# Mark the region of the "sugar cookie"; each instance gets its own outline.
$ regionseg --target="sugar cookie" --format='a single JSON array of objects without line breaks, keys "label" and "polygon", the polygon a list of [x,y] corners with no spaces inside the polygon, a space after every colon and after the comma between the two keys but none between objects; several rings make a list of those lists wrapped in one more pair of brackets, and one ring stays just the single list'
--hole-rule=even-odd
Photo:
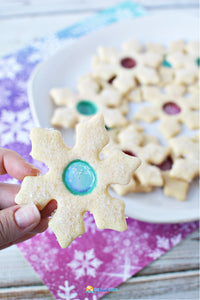
[{"label": "sugar cookie", "polygon": [[[128,123],[127,119],[124,117],[125,107],[120,108],[116,107],[121,100],[119,93],[111,88],[103,91],[99,94],[95,95],[94,94],[92,99],[85,98],[86,95],[82,95],[76,94],[71,93],[69,97],[67,97],[64,89],[63,93],[61,88],[55,88],[51,91],[51,95],[55,104],[60,103],[64,104],[66,106],[58,107],[56,108],[51,119],[51,125],[55,126],[67,128],[73,128],[80,121],[88,119],[92,116],[100,112],[104,115],[106,125],[111,128],[117,126],[123,126]],[[59,102],[59,99],[60,94],[65,95]],[[68,88],[67,90],[67,96],[68,94]]]},{"label": "sugar cookie", "polygon": [[146,190],[152,190],[152,187],[159,186],[163,186],[163,180],[160,168],[156,166],[161,163],[169,156],[170,152],[169,147],[164,146],[160,145],[157,139],[148,135],[146,135],[140,125],[133,121],[130,125],[122,129],[117,132],[117,139],[115,136],[115,142],[113,142],[112,147],[116,147],[120,149],[125,153],[131,156],[135,156],[140,158],[142,162],[138,169],[134,172],[135,180],[132,180],[127,187],[121,187],[121,188],[117,185],[114,186],[114,190],[121,195],[130,192],[137,192],[141,191],[146,192]]},{"label": "sugar cookie", "polygon": [[175,156],[174,163],[171,169],[169,175],[170,173],[171,178],[176,178],[181,179],[186,181],[190,181],[199,175],[200,170],[199,169],[199,139],[197,138],[191,138],[183,136],[179,136],[181,137],[174,138],[170,140],[170,145]]},{"label": "sugar cookie", "polygon": [[100,79],[107,81],[114,77],[113,86],[123,94],[128,92],[136,87],[138,81],[143,84],[155,84],[159,82],[159,77],[156,69],[161,63],[163,58],[163,54],[148,51],[140,52],[139,48],[139,44],[136,45],[135,41],[129,41],[128,43],[123,45],[123,52],[114,51],[109,47],[102,47],[102,46],[98,48],[98,55],[93,59],[92,68],[92,73],[95,78]]},{"label": "sugar cookie", "polygon": [[164,186],[163,190],[165,195],[168,196],[175,198],[181,201],[184,201],[186,198],[187,192],[189,187],[189,183],[187,181],[179,179],[171,178],[168,171],[164,172],[163,171]]},{"label": "sugar cookie", "polygon": [[118,184],[112,185],[112,189],[120,196],[124,196],[128,194],[129,193],[148,193],[152,191],[153,190],[153,186],[145,185],[141,184],[141,183],[138,179],[136,175],[134,175],[131,180],[127,185],[122,185]]},{"label": "sugar cookie", "polygon": [[190,129],[199,129],[199,112],[194,110],[195,97],[191,100],[186,97],[176,96],[178,94],[182,94],[182,89],[177,87],[173,87],[169,94],[166,92],[170,89],[168,88],[164,94],[161,89],[155,87],[151,88],[143,89],[144,97],[148,98],[148,102],[152,103],[152,105],[147,105],[140,108],[138,112],[135,113],[135,119],[151,123],[156,120],[160,120],[160,125],[159,129],[166,138],[172,137],[178,134],[181,130],[180,122],[184,124]]},{"label": "sugar cookie", "polygon": [[107,190],[109,185],[116,183],[127,184],[130,180],[135,170],[140,165],[140,160],[129,156],[117,150],[112,152],[103,160],[99,160],[99,154],[109,141],[106,131],[103,116],[98,114],[87,122],[83,122],[77,125],[76,130],[76,142],[74,147],[70,149],[65,146],[60,132],[56,130],[36,128],[31,131],[32,149],[32,156],[37,159],[45,163],[50,168],[47,174],[35,177],[27,176],[23,181],[20,192],[17,195],[15,201],[19,204],[25,204],[33,202],[37,205],[40,210],[44,208],[51,199],[56,199],[58,207],[56,211],[49,222],[49,226],[54,232],[62,248],[69,246],[74,239],[85,232],[83,219],[85,211],[89,211],[93,214],[97,226],[101,229],[107,228],[122,231],[126,230],[126,223],[124,215],[124,201],[111,197]]}]

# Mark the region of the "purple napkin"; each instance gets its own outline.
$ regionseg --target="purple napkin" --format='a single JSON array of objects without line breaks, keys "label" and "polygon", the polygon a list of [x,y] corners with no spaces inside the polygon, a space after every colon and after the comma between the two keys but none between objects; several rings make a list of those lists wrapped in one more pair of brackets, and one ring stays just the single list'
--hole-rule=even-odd
[{"label": "purple napkin", "polygon": [[[21,251],[55,297],[57,299],[90,299],[94,300],[99,298],[108,292],[117,292],[117,286],[125,281],[161,255],[177,244],[184,238],[198,228],[198,222],[184,224],[162,225],[146,223],[134,220],[130,218],[127,219],[128,227],[127,231],[121,233],[111,230],[101,230],[97,229],[92,215],[87,213],[85,220],[86,233],[82,236],[73,241],[69,247],[65,249],[61,249],[57,242],[54,234],[49,230],[19,245]],[[89,286],[93,288],[93,292],[86,291]]]}]

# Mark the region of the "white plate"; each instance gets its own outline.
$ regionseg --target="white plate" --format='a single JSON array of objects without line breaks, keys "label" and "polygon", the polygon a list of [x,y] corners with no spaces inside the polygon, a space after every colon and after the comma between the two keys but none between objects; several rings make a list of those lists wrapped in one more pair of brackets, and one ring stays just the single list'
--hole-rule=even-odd
[{"label": "white plate", "polygon": [[[155,14],[143,17],[126,22],[123,22],[112,25],[79,39],[70,45],[63,48],[44,62],[37,68],[32,77],[29,84],[29,95],[30,103],[35,122],[38,126],[45,127],[51,127],[50,121],[54,108],[52,103],[49,98],[49,90],[53,87],[62,87],[66,86],[76,90],[77,79],[90,71],[91,57],[96,51],[97,46],[102,45],[110,45],[120,47],[123,42],[133,37],[144,43],[148,41],[155,42],[159,42],[166,45],[175,40],[179,39],[198,40],[198,23],[197,18],[180,13],[174,13],[172,10],[165,13]],[[198,204],[198,183],[194,182],[190,188],[186,202],[180,202],[170,197],[164,196],[162,189],[157,189],[150,193],[144,194],[130,194],[122,198],[126,204],[126,214],[131,217],[141,220],[157,223],[164,223],[185,222],[199,219]],[[67,145],[72,146],[72,140],[73,130],[63,130],[62,134]]]}]

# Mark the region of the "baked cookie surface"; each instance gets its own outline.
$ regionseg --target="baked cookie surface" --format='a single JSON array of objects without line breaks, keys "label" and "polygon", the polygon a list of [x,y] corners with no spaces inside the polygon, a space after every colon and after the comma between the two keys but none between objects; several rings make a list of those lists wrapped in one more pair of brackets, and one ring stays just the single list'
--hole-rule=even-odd
[{"label": "baked cookie surface", "polygon": [[48,166],[49,170],[45,175],[41,175],[36,177],[28,176],[23,180],[20,192],[17,195],[15,200],[17,204],[35,203],[40,210],[44,208],[52,198],[57,201],[57,209],[50,220],[49,225],[54,232],[62,248],[67,247],[77,237],[83,234],[85,230],[83,219],[85,211],[90,211],[93,215],[97,226],[101,229],[107,228],[122,231],[126,230],[127,225],[124,214],[124,210],[125,206],[123,200],[112,198],[108,192],[108,186],[114,183],[127,184],[130,180],[135,170],[140,164],[139,158],[132,158],[118,150],[114,150],[103,160],[99,158],[99,154],[109,141],[104,122],[103,116],[99,114],[89,120],[78,124],[76,128],[76,142],[73,148],[66,148],[60,132],[56,130],[50,129],[34,128],[31,132],[32,150],[31,154],[34,158],[43,162]]}]

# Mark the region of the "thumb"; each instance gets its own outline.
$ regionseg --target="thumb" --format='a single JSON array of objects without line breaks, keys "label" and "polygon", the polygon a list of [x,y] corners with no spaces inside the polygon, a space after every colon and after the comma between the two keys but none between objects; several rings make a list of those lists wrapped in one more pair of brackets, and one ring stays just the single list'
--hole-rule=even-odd
[{"label": "thumb", "polygon": [[20,206],[18,205],[10,207],[0,211],[0,247],[6,244],[12,243],[13,242],[21,237],[28,232],[29,232],[38,225],[41,219],[41,216],[39,211],[37,207],[33,204],[27,204],[29,205],[24,205]]}]

